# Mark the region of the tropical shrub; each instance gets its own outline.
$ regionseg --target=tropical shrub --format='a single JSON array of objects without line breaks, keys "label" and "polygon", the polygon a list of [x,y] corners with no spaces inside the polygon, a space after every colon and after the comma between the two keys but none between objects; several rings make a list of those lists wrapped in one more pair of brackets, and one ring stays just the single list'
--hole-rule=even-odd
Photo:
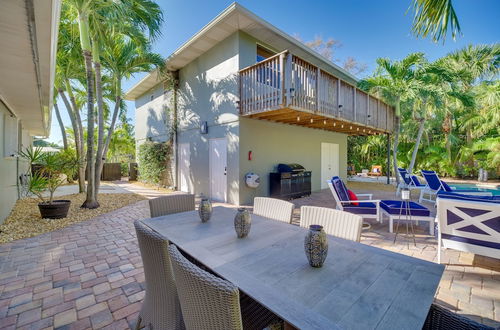
[{"label": "tropical shrub", "polygon": [[169,167],[172,156],[172,148],[170,142],[157,142],[147,141],[138,146],[138,155],[137,159],[138,163],[139,180],[143,182],[156,185],[160,185],[165,172]]}]

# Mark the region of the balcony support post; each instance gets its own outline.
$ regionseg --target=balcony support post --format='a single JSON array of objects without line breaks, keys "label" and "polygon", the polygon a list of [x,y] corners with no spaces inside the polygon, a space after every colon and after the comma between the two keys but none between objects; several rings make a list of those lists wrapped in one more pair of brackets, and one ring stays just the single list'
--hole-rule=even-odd
[{"label": "balcony support post", "polygon": [[316,70],[316,84],[315,89],[316,89],[315,93],[316,99],[316,111],[320,112],[320,90],[321,86],[320,83],[321,75],[321,71],[319,67],[317,67]]},{"label": "balcony support post", "polygon": [[285,75],[284,79],[285,94],[286,98],[286,102],[285,103],[286,107],[290,106],[292,99],[291,101],[292,95],[291,97],[292,80],[292,56],[291,52],[286,54],[286,59],[284,75]]}]

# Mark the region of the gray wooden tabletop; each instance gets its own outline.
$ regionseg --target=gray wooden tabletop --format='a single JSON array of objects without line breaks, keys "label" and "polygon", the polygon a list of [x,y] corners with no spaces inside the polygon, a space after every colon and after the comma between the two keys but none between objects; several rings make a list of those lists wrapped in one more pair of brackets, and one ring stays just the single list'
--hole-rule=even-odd
[{"label": "gray wooden tabletop", "polygon": [[322,268],[311,268],[306,260],[303,245],[307,229],[258,216],[252,214],[252,226],[249,236],[243,239],[237,239],[233,223],[236,209],[215,206],[210,222],[202,224],[196,211],[175,214],[144,220],[146,224],[218,274],[231,282],[289,323],[300,329],[421,329],[443,272],[444,266],[385,250],[329,236],[329,254]]}]

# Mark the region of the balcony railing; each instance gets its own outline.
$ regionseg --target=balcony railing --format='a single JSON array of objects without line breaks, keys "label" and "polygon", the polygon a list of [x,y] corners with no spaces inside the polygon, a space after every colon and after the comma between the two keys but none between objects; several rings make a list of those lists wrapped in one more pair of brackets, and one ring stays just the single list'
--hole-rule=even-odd
[{"label": "balcony railing", "polygon": [[258,114],[283,109],[308,113],[345,123],[372,129],[379,132],[393,132],[394,109],[380,100],[308,62],[290,53],[285,51],[240,71],[240,115],[258,117]]}]

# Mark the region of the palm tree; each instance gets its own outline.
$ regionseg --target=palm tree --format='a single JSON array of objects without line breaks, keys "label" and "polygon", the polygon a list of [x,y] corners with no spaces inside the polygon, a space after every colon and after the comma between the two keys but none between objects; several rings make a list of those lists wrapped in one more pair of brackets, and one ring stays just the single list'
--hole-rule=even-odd
[{"label": "palm tree", "polygon": [[[400,61],[392,61],[386,58],[381,58],[377,59],[378,66],[374,76],[360,81],[358,86],[362,89],[382,97],[389,103],[395,106],[395,122],[393,148],[393,161],[394,173],[397,173],[398,166],[397,161],[398,148],[401,123],[401,103],[414,97],[416,93],[415,78],[415,67],[421,64],[424,60],[424,55],[421,53],[412,53]],[[399,176],[396,175],[396,179],[399,184]]]},{"label": "palm tree", "polygon": [[442,40],[444,42],[449,28],[451,31],[452,37],[455,41],[456,36],[461,33],[459,21],[452,3],[452,0],[413,0],[412,4],[415,14],[413,22],[412,32],[417,36],[426,37],[430,35],[435,42]]}]

